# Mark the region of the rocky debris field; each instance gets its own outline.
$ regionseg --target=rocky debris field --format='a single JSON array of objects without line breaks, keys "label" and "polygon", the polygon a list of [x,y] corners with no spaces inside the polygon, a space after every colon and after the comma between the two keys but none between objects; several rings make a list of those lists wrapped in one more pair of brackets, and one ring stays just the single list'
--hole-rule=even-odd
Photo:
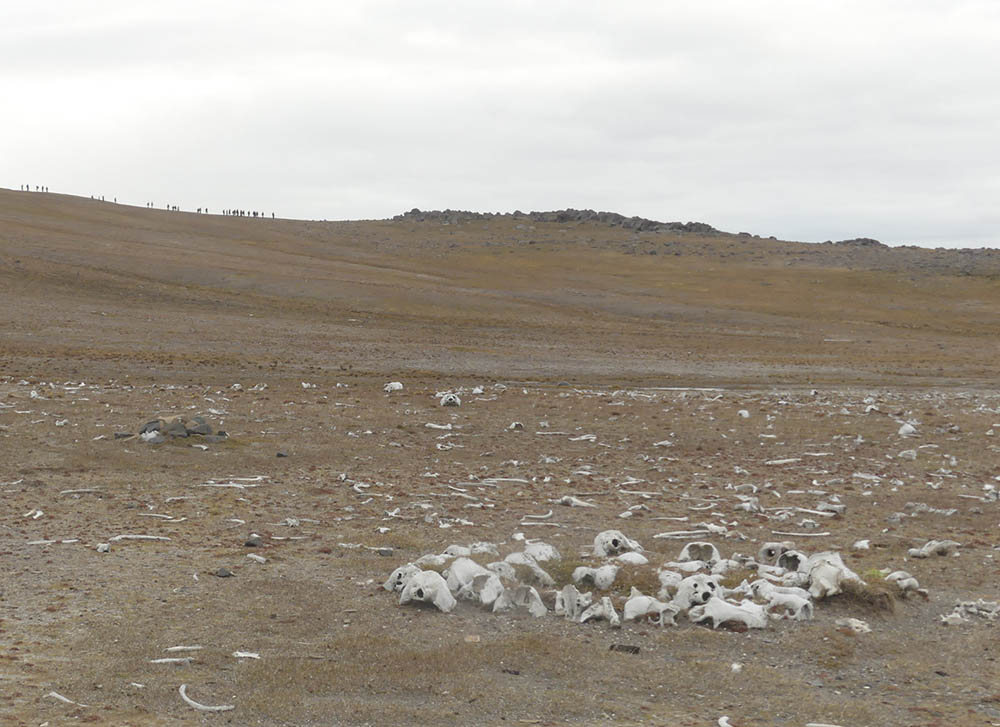
[{"label": "rocky debris field", "polygon": [[[985,390],[633,388],[399,376],[391,379],[341,374],[303,381],[271,376],[235,381],[0,378],[0,484],[3,581],[0,596],[0,714],[5,724],[381,724],[585,724],[768,725],[987,725],[1000,723],[997,610],[1000,593],[1000,394]],[[410,562],[444,582],[443,607],[392,587],[390,575]],[[847,574],[835,567],[832,590],[817,573],[824,553],[836,553]],[[719,590],[712,601],[678,603],[712,576]],[[804,589],[808,608],[772,588]],[[503,607],[483,596],[487,583],[500,584]]]}]

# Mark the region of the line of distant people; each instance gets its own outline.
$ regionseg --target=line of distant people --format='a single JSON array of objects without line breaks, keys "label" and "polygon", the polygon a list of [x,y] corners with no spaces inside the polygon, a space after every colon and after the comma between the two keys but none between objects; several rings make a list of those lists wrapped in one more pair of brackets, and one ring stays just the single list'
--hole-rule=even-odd
[{"label": "line of distant people", "polygon": [[[232,209],[224,209],[221,214],[228,216],[233,216],[259,218],[265,218],[266,214],[261,211],[255,211]],[[39,192],[48,192],[49,188],[46,186],[35,185],[34,191]],[[168,211],[180,211],[179,207],[175,205],[164,205]],[[31,191],[31,185],[20,185],[20,191]],[[197,208],[197,213],[209,214],[209,208]],[[146,202],[145,206],[150,209],[155,209],[155,202]],[[90,199],[98,199],[101,201],[105,201],[103,194],[96,198],[92,194]],[[270,218],[275,219],[275,214],[273,211]],[[117,198],[115,197],[113,202],[117,203]]]},{"label": "line of distant people", "polygon": [[[265,218],[266,214],[264,212],[241,210],[231,209],[227,209],[222,212],[223,215],[234,216],[260,218]],[[272,219],[275,219],[275,215],[272,211],[271,215]]]}]

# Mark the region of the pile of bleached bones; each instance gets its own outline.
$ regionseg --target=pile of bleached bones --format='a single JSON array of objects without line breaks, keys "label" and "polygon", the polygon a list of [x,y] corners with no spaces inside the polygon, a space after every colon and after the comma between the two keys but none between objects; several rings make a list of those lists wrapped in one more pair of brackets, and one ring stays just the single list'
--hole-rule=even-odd
[{"label": "pile of bleached bones", "polygon": [[[602,592],[611,588],[623,564],[648,565],[640,544],[616,530],[606,530],[595,536],[592,555],[602,561],[599,565],[577,567],[572,574],[573,583],[556,591],[554,579],[545,571],[545,563],[561,559],[558,551],[546,542],[521,540],[523,548],[483,567],[471,556],[500,556],[497,546],[491,543],[475,543],[469,546],[451,545],[441,555],[426,555],[394,570],[382,588],[400,594],[400,604],[427,602],[448,613],[463,599],[500,613],[522,608],[538,618],[549,612],[544,593],[556,614],[580,623],[598,619],[607,620],[613,628],[621,626],[621,620],[648,620],[659,626],[674,625],[681,614],[691,623],[706,623],[717,629],[722,624],[742,623],[747,628],[765,628],[771,619],[788,618],[807,621],[813,617],[813,601],[839,594],[847,581],[864,582],[846,566],[838,552],[802,553],[789,542],[764,543],[755,557],[737,554],[723,559],[715,545],[707,542],[690,542],[684,547],[676,561],[666,563],[657,570],[660,587],[656,595],[645,595],[633,586],[620,617],[609,595],[596,598],[592,592],[581,592],[578,587],[591,586]],[[903,594],[920,589],[917,580],[902,570],[886,575],[886,580],[895,583]],[[756,570],[757,579],[746,579],[736,588],[725,588],[720,582],[727,573],[740,570]],[[520,580],[517,573],[530,575]]]}]

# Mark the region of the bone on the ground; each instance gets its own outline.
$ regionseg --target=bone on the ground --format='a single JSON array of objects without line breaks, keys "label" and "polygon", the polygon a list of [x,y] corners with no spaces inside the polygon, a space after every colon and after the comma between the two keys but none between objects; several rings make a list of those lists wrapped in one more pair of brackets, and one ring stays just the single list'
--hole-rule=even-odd
[{"label": "bone on the ground", "polygon": [[156,664],[187,664],[193,661],[193,657],[162,657],[164,658],[151,659],[149,663]]},{"label": "bone on the ground", "polygon": [[593,503],[587,502],[581,499],[571,495],[566,495],[552,502],[559,504],[572,507],[578,507],[595,508],[598,506]]},{"label": "bone on the ground", "polygon": [[117,542],[125,540],[145,540],[166,541],[170,541],[170,538],[165,536],[161,536],[138,534],[121,534],[109,538],[109,542]]},{"label": "bone on the ground", "polygon": [[537,618],[547,615],[547,609],[542,601],[540,596],[535,588],[523,584],[513,588],[504,590],[493,603],[493,612],[498,613],[510,610],[516,607],[524,607]]},{"label": "bone on the ground", "polygon": [[732,604],[718,597],[712,597],[704,604],[691,607],[688,611],[688,619],[695,624],[704,621],[711,621],[713,628],[717,628],[722,624],[728,622],[741,622],[748,628],[766,628],[768,621],[764,608],[749,600],[744,600],[737,604]]},{"label": "bone on the ground", "polygon": [[712,543],[696,541],[686,544],[678,557],[678,561],[698,561],[713,562],[721,560],[721,556],[717,548]]},{"label": "bone on the ground", "polygon": [[700,529],[698,530],[669,531],[656,534],[652,536],[655,539],[685,539],[700,538],[713,533],[706,529]]},{"label": "bone on the ground", "polygon": [[557,592],[554,611],[556,615],[563,615],[567,620],[574,621],[578,618],[583,611],[591,605],[592,601],[592,592],[582,593],[574,586],[570,584],[565,586],[562,590]]},{"label": "bone on the ground", "polygon": [[675,605],[661,601],[653,597],[644,595],[636,588],[632,587],[630,596],[624,607],[623,620],[628,621],[648,617],[650,621],[659,626],[675,625],[675,616],[679,609]]},{"label": "bone on the ground", "polygon": [[621,624],[620,618],[609,597],[603,597],[601,601],[588,607],[579,617],[579,623],[584,623],[592,619],[598,619],[602,618],[608,620],[612,628],[620,628]]},{"label": "bone on the ground", "polygon": [[163,650],[169,652],[196,651],[204,649],[199,645],[183,645],[179,646],[168,647]]},{"label": "bone on the ground", "polygon": [[53,698],[64,703],[82,707],[90,707],[88,705],[73,701],[66,697],[54,691],[51,691],[44,696],[48,698]]},{"label": "bone on the ground", "polygon": [[186,695],[187,684],[182,684],[179,689],[179,693],[182,699],[190,706],[200,711],[215,712],[229,711],[235,709],[235,705],[219,705],[213,706],[205,705],[195,701]]},{"label": "bone on the ground", "polygon": [[927,558],[933,555],[945,556],[950,555],[957,554],[957,550],[960,546],[960,543],[950,540],[930,540],[922,546],[918,548],[912,548],[908,550],[908,556],[915,558]]},{"label": "bone on the ground", "polygon": [[600,590],[606,590],[612,586],[619,571],[620,567],[616,565],[606,565],[596,568],[584,566],[580,566],[574,569],[572,576],[573,581],[578,584],[587,583],[591,583]]},{"label": "bone on the ground", "polygon": [[401,589],[400,604],[404,605],[412,601],[431,603],[443,612],[448,613],[456,606],[456,600],[451,594],[443,577],[435,571],[420,571],[409,578]]},{"label": "bone on the ground", "polygon": [[260,654],[255,652],[241,651],[236,651],[232,653],[232,657],[239,658],[260,659]]},{"label": "bone on the ground", "polygon": [[550,509],[547,513],[539,515],[527,514],[522,517],[529,519],[533,519],[542,520],[550,518],[553,516],[553,511]]},{"label": "bone on the ground", "polygon": [[618,530],[606,530],[595,536],[594,543],[594,554],[599,557],[604,557],[616,555],[623,552],[630,551],[642,552],[644,548],[637,542],[630,539]]}]

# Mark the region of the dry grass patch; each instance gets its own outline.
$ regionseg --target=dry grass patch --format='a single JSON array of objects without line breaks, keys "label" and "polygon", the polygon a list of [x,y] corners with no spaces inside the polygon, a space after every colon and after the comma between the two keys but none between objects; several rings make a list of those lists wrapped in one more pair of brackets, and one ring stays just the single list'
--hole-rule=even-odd
[{"label": "dry grass patch", "polygon": [[866,614],[875,615],[895,614],[897,607],[897,596],[899,589],[893,584],[882,583],[870,584],[854,581],[848,581],[841,584],[841,593],[832,597],[833,602],[845,604]]}]

